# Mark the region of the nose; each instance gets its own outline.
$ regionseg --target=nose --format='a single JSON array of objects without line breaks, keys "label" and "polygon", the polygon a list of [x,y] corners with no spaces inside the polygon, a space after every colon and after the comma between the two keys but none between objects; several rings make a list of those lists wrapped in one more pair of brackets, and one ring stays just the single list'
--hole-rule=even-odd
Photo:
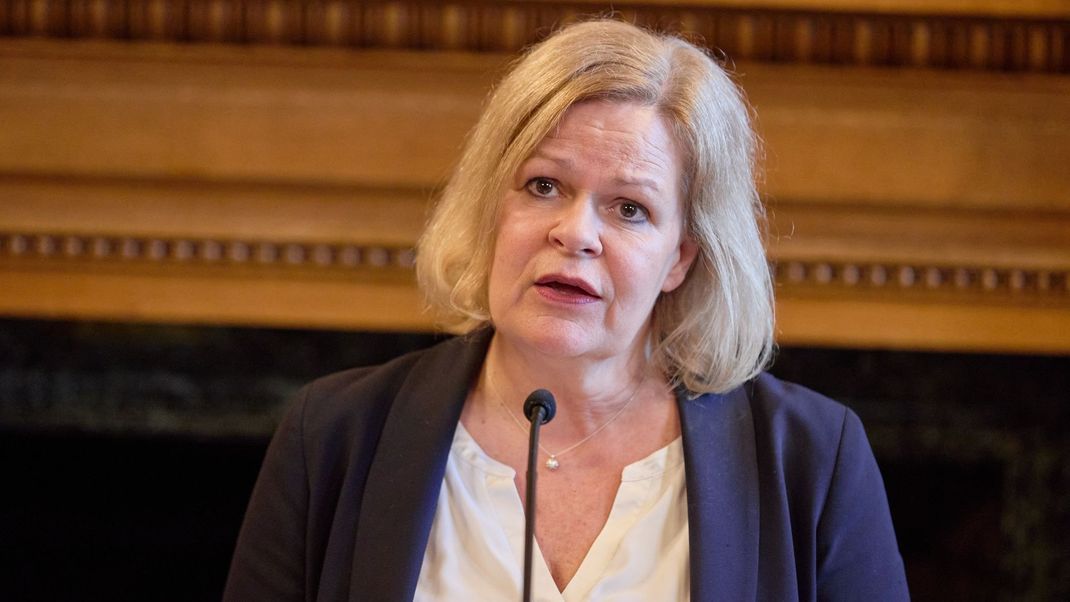
[{"label": "nose", "polygon": [[601,226],[596,207],[590,198],[585,196],[578,196],[571,202],[562,206],[553,226],[549,232],[549,241],[554,247],[572,255],[595,257],[602,253]]}]

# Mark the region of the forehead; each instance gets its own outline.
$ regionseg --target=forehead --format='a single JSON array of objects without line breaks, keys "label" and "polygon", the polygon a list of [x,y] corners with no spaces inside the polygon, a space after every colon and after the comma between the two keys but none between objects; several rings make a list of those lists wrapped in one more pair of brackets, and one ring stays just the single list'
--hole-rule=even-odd
[{"label": "forehead", "polygon": [[576,169],[590,167],[620,174],[625,173],[646,179],[655,179],[662,186],[674,184],[680,177],[680,153],[667,121],[656,108],[635,103],[594,100],[575,104],[565,112],[557,125],[534,150],[532,157],[551,161],[566,169]]}]

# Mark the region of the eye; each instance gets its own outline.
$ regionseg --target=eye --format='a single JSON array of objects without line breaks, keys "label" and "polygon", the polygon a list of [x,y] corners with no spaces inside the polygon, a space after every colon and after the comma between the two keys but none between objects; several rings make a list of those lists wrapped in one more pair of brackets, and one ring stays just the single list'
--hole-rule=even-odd
[{"label": "eye", "polygon": [[637,203],[629,201],[624,201],[618,206],[618,210],[621,217],[628,221],[637,222],[645,221],[648,216],[647,210],[641,205]]},{"label": "eye", "polygon": [[538,177],[530,180],[526,185],[527,190],[534,195],[540,197],[549,197],[554,195],[557,191],[557,186],[555,182],[548,178]]}]

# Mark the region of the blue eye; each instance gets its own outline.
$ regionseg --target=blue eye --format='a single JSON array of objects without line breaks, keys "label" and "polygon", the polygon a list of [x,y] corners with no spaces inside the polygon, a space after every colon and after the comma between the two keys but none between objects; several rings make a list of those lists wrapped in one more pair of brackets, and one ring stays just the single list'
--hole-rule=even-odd
[{"label": "blue eye", "polygon": [[556,192],[556,185],[553,180],[546,178],[538,177],[540,178],[534,178],[527,183],[526,188],[533,194],[540,197],[548,197],[552,195]]}]

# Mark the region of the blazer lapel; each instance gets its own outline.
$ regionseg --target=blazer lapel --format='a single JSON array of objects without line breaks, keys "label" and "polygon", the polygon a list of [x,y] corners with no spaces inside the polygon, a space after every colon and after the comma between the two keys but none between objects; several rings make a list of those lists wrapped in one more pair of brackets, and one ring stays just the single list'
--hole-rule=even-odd
[{"label": "blazer lapel", "polygon": [[431,349],[415,364],[394,400],[368,473],[356,532],[349,595],[350,600],[412,600],[416,586],[452,440],[471,381],[481,366],[491,334],[488,329],[463,337],[459,337]]},{"label": "blazer lapel", "polygon": [[682,388],[677,390],[685,458],[690,550],[691,599],[699,602],[755,600],[757,590],[759,515],[759,489],[753,421],[745,388],[740,387],[724,395],[709,394],[690,400]]}]

